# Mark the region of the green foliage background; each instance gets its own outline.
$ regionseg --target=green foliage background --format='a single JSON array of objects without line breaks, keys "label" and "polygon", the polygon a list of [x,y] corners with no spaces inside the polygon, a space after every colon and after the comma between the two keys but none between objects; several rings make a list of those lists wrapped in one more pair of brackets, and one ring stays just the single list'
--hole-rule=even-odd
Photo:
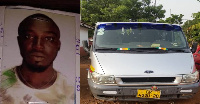
[{"label": "green foliage background", "polygon": [[186,21],[182,27],[185,34],[190,45],[194,42],[196,42],[200,43],[200,12],[196,13],[193,13],[193,16],[191,16],[195,19]]},{"label": "green foliage background", "polygon": [[[164,20],[162,19],[166,16],[164,15],[166,11],[167,10],[164,10],[162,5],[156,5],[152,3],[152,0],[81,0],[81,21],[89,25],[94,26],[96,22],[127,22],[131,21],[136,22],[157,22],[162,23],[179,24],[179,25],[183,24],[182,19],[184,15],[182,14],[171,14],[171,17],[169,17]],[[186,21],[182,27],[185,34],[189,43],[192,44],[193,41],[200,41],[200,15],[200,11],[199,13],[195,13],[194,12],[193,17],[195,19]],[[89,30],[89,36],[90,38],[93,34],[93,30]],[[200,1],[200,0],[196,0],[199,1]]]},{"label": "green foliage background", "polygon": [[81,3],[81,20],[86,23],[94,26],[96,22],[127,22],[131,20],[132,21],[141,21],[156,22],[156,19],[160,19],[165,17],[164,13],[167,11],[163,10],[163,6],[161,5],[155,6],[157,5],[152,5],[151,0],[82,0]]}]

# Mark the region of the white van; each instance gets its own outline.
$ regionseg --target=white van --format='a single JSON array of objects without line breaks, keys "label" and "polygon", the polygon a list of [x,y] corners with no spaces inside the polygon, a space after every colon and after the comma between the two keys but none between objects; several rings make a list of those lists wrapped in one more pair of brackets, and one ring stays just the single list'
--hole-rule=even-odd
[{"label": "white van", "polygon": [[[176,25],[167,24],[159,23],[150,23],[128,22],[99,22],[96,24],[92,47],[88,50],[87,41],[83,41],[83,44],[86,51],[90,52],[91,65],[88,74],[88,82],[92,93],[97,99],[110,100],[137,101],[166,100],[173,99],[185,99],[190,98],[198,91],[199,83],[199,73],[195,68],[193,56],[185,37],[182,31],[180,26]],[[195,52],[196,46],[195,44],[192,51]]]}]

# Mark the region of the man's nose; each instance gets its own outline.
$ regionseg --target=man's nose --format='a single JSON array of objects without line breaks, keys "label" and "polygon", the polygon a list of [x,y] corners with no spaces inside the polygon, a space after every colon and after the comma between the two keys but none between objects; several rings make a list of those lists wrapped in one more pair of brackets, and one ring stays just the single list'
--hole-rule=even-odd
[{"label": "man's nose", "polygon": [[39,51],[44,49],[44,40],[41,39],[43,38],[35,38],[33,43],[33,47],[34,49]]}]

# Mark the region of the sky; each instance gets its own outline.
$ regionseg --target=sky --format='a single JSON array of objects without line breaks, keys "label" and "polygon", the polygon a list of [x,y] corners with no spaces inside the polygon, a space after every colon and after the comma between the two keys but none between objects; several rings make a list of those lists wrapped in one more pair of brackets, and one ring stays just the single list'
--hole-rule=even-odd
[{"label": "sky", "polygon": [[[192,13],[197,13],[199,11],[200,13],[200,2],[199,2],[196,0],[156,0],[156,6],[157,5],[161,4],[163,5],[163,9],[165,9],[166,10],[165,17],[164,19],[170,17],[170,8],[171,10],[171,14],[178,14],[176,15],[182,14],[184,15],[182,19],[183,19],[184,23],[186,20],[190,20],[194,19],[190,16],[192,16]],[[152,0],[153,4],[155,1],[155,0]]]}]

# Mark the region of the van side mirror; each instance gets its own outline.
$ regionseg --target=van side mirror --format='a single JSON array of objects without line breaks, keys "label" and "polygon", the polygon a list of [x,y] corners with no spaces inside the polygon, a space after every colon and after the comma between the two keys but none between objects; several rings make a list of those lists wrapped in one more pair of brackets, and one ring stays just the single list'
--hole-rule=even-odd
[{"label": "van side mirror", "polygon": [[83,40],[82,42],[83,46],[83,48],[88,54],[89,52],[89,48],[87,40]]},{"label": "van side mirror", "polygon": [[192,53],[195,53],[196,52],[198,43],[196,42],[195,41],[192,45],[192,50],[191,48]]}]

